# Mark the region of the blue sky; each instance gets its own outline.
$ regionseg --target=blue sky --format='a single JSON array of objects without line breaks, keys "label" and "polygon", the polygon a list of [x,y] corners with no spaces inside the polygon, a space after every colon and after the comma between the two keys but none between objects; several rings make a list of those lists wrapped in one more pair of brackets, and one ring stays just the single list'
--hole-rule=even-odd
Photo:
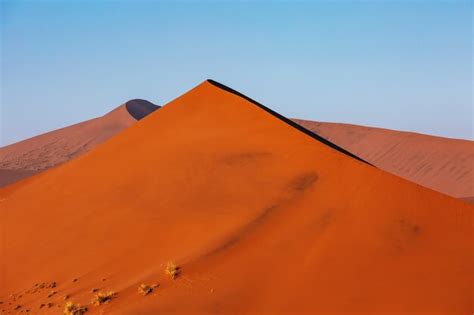
[{"label": "blue sky", "polygon": [[251,97],[286,116],[315,120],[343,122],[419,132],[450,137],[473,139],[472,69],[472,1],[257,1],[244,2],[232,1],[3,1],[1,5],[1,87],[0,146],[103,114],[129,99],[142,98],[163,105],[209,77],[215,79]]}]

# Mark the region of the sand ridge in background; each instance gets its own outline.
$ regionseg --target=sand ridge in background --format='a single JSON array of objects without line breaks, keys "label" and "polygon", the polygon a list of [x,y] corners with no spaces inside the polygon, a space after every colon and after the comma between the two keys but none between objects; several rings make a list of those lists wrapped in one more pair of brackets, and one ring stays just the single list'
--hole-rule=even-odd
[{"label": "sand ridge in background", "polygon": [[113,110],[101,117],[96,118],[50,132],[0,148],[0,187],[50,168],[70,160],[79,156],[90,150],[99,144],[104,142],[155,110],[160,107],[144,100],[131,100]]},{"label": "sand ridge in background", "polygon": [[[208,82],[204,82],[85,155],[22,182],[0,189],[3,236],[2,248],[0,299],[8,303],[13,292],[20,307],[36,310],[46,300],[63,307],[62,294],[69,294],[72,301],[89,306],[89,314],[159,314],[163,313],[198,314],[348,314],[468,314],[473,312],[472,281],[473,277],[472,206],[407,181],[352,158],[318,141],[251,103]],[[90,306],[92,288],[115,291],[118,295],[108,305]],[[40,281],[57,283],[58,295],[48,299],[45,294],[30,294],[25,291]],[[173,281],[163,272],[168,261],[175,261],[182,273]],[[136,292],[141,283],[160,283],[159,287],[147,297]],[[46,314],[57,314],[56,308],[41,310]],[[12,308],[5,302],[1,308]]]},{"label": "sand ridge in background", "polygon": [[374,165],[384,170],[424,186],[457,198],[463,198],[474,196],[474,141],[454,139],[425,135],[416,133],[396,131],[385,129],[337,123],[324,123],[302,120],[294,120],[301,125],[369,161]]},{"label": "sand ridge in background", "polygon": [[[440,192],[473,203],[474,189],[474,176],[473,172],[474,158],[474,141],[452,139],[400,131],[338,123],[319,122],[297,119],[292,120],[318,135],[357,155],[372,164],[391,173]],[[131,100],[103,117],[62,129],[20,142],[0,149],[0,187],[29,176],[79,156],[141,119],[159,107],[143,100]]]}]

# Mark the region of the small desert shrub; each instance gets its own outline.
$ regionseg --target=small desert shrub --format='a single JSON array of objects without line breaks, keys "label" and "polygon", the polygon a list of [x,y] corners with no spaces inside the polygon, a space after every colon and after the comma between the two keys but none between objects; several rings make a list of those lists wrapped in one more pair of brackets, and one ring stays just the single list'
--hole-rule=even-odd
[{"label": "small desert shrub", "polygon": [[88,311],[87,307],[83,306],[77,305],[70,301],[66,302],[64,310],[64,315],[82,315]]},{"label": "small desert shrub", "polygon": [[106,304],[112,300],[112,299],[116,294],[116,293],[112,291],[108,291],[106,292],[99,292],[99,293],[95,295],[94,299],[92,300],[92,304],[99,306],[99,305]]},{"label": "small desert shrub", "polygon": [[150,294],[153,290],[153,288],[145,284],[141,284],[138,288],[139,293],[146,296],[146,295]]},{"label": "small desert shrub", "polygon": [[165,269],[165,273],[173,279],[175,279],[179,276],[180,272],[180,267],[178,266],[173,262],[168,262]]},{"label": "small desert shrub", "polygon": [[34,287],[34,288],[38,289],[42,289],[46,287],[46,285],[43,281],[42,283],[36,283]]}]

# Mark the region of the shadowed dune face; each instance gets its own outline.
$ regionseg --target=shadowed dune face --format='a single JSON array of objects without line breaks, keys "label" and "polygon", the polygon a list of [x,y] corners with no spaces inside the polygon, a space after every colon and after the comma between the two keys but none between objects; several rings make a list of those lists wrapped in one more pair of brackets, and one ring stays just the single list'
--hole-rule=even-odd
[{"label": "shadowed dune face", "polygon": [[474,197],[465,197],[460,199],[468,203],[474,204]]},{"label": "shadowed dune face", "polygon": [[[3,231],[0,299],[9,302],[11,293],[22,294],[22,307],[36,307],[46,299],[43,295],[26,293],[27,289],[41,281],[57,281],[60,293],[71,294],[73,301],[90,307],[92,313],[103,311],[115,314],[210,314],[469,314],[472,310],[473,243],[472,206],[401,179],[340,152],[288,124],[244,98],[205,82],[81,157],[0,190]],[[118,296],[105,306],[90,306],[91,288],[118,291]],[[136,293],[140,283],[160,283],[159,288],[147,298]],[[170,260],[180,265],[180,275],[173,281],[163,270]],[[64,305],[60,295],[49,298],[53,304]]]},{"label": "shadowed dune face", "polygon": [[0,169],[8,170],[8,175],[4,172],[0,183],[0,187],[11,183],[18,180],[68,161],[85,153],[135,123],[137,119],[141,119],[159,107],[149,102],[141,100],[132,100],[101,117],[93,119],[31,138],[11,145],[0,148]]},{"label": "shadowed dune face", "polygon": [[432,189],[457,198],[474,195],[474,141],[443,138],[413,133],[337,123],[325,123],[294,119],[298,123],[310,130],[350,151],[376,166],[391,173]]},{"label": "shadowed dune face", "polygon": [[38,172],[33,170],[9,169],[0,169],[0,187],[2,187],[22,179],[33,175],[37,173]]},{"label": "shadowed dune face", "polygon": [[125,105],[128,112],[131,116],[137,120],[140,120],[145,117],[160,107],[148,101],[139,99],[133,99],[135,100],[128,101]]}]

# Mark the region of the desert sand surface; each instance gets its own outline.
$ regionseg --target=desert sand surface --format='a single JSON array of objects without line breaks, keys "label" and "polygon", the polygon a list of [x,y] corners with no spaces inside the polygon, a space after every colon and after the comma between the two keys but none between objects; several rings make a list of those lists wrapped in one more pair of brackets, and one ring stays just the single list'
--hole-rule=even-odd
[{"label": "desert sand surface", "polygon": [[0,148],[0,187],[32,175],[70,160],[90,150],[97,145],[107,140],[124,129],[141,119],[159,107],[147,101],[138,99],[129,101],[103,116],[50,132]]},{"label": "desert sand surface", "polygon": [[462,198],[460,199],[466,202],[474,204],[474,197],[463,197],[465,198]]},{"label": "desert sand surface", "polygon": [[[270,111],[210,81],[206,81],[82,156],[25,180],[0,189],[1,237],[0,309],[6,314],[29,310],[32,314],[57,314],[62,312],[67,301],[87,307],[87,314],[461,314],[473,313],[473,206],[400,178],[359,160],[297,128]],[[100,306],[90,304],[96,293],[115,292],[99,296]],[[170,261],[176,266],[165,270]]]},{"label": "desert sand surface", "polygon": [[462,198],[474,195],[474,141],[438,137],[421,134],[347,124],[335,123],[326,123],[295,119],[297,123],[346,149],[382,169],[424,186],[457,198]]},{"label": "desert sand surface", "polygon": [[[298,119],[292,120],[325,139],[351,152],[377,167],[429,188],[471,203],[474,201],[470,196],[474,195],[474,141],[453,139],[421,134],[348,124],[320,122]],[[38,136],[0,149],[0,187],[65,162],[88,151],[149,114],[159,107],[145,100],[131,100],[104,116]]]},{"label": "desert sand surface", "polygon": [[37,171],[32,170],[12,169],[13,170],[7,169],[0,169],[0,187],[2,187],[19,180],[33,175],[37,173]]}]

